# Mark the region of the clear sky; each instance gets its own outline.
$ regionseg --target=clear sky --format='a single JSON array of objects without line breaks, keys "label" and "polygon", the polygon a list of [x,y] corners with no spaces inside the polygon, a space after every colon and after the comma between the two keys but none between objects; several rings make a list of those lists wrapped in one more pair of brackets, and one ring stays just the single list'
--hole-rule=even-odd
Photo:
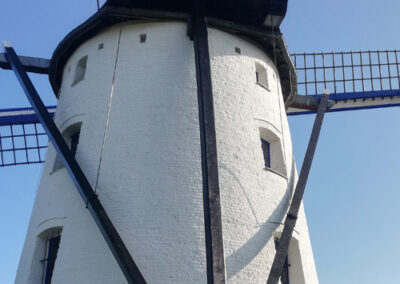
[{"label": "clear sky", "polygon": [[[400,223],[398,219],[398,201],[400,197],[400,107],[386,109],[355,111],[327,114],[324,124],[305,195],[305,204],[318,274],[321,284],[355,284],[400,283],[399,257],[400,253]],[[398,16],[400,1],[344,0],[329,1],[313,0],[289,0],[289,9],[282,27],[290,52],[337,51],[388,49],[400,49],[400,20]],[[59,41],[73,28],[96,11],[96,0],[39,0],[35,1],[21,0],[2,0],[2,15],[0,19],[0,40],[10,40],[19,54],[49,58]],[[0,223],[2,227],[0,238],[0,283],[13,283],[41,171],[41,165],[0,168]],[[27,106],[27,102],[13,74],[8,71],[0,71],[0,108]],[[312,126],[314,115],[290,117],[290,123],[298,168],[300,168]],[[46,104],[55,104],[55,100],[45,76],[31,75]]]}]

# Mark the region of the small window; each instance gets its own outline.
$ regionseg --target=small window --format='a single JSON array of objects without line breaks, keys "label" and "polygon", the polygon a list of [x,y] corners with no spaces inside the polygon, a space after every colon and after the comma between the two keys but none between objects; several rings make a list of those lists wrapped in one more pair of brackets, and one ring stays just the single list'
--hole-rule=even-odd
[{"label": "small window", "polygon": [[52,280],[53,273],[57,257],[57,253],[58,253],[61,236],[61,232],[62,231],[58,230],[57,231],[53,231],[47,235],[46,240],[45,254],[45,258],[41,261],[43,264],[43,283],[46,284],[51,284]]},{"label": "small window", "polygon": [[255,64],[256,72],[256,83],[266,89],[269,90],[268,76],[266,68],[260,64],[256,62]]},{"label": "small window", "polygon": [[280,137],[280,134],[270,128],[265,128],[263,127],[259,129],[260,131],[260,143],[261,141],[260,157],[260,159],[262,154],[262,160],[264,165],[264,169],[268,170],[280,175],[285,178],[287,178],[287,171],[284,158],[283,148]]},{"label": "small window", "polygon": [[266,168],[271,168],[270,144],[269,142],[261,138],[261,145],[264,157],[264,163]]},{"label": "small window", "polygon": [[88,56],[84,56],[77,62],[75,70],[74,79],[72,85],[71,85],[72,87],[76,85],[80,82],[84,80],[87,66]]},{"label": "small window", "polygon": [[71,150],[72,155],[75,157],[77,149],[78,143],[79,143],[80,129],[79,129],[70,136],[70,140]]},{"label": "small window", "polygon": [[[79,141],[81,127],[81,123],[77,123],[77,124],[72,125],[66,129],[63,133],[63,136],[67,144],[70,148],[71,150],[71,154],[72,154],[74,158],[77,152]],[[57,155],[54,164],[52,173],[53,172],[61,168],[63,168],[63,164],[61,160],[58,156],[58,153]]]}]

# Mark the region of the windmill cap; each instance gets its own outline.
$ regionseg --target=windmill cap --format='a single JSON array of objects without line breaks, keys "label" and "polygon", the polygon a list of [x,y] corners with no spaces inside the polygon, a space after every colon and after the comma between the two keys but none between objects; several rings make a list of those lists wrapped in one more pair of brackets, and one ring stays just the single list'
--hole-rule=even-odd
[{"label": "windmill cap", "polygon": [[[205,15],[223,19],[224,19],[247,25],[269,25],[279,26],[286,13],[288,0],[205,0],[200,0],[205,6]],[[108,0],[105,5],[106,6],[146,9],[191,13],[193,9],[195,1],[181,0]],[[272,22],[270,15],[274,16]]]},{"label": "windmill cap", "polygon": [[[164,19],[187,22],[193,11],[193,1],[177,0],[108,0],[92,17],[69,33],[60,43],[54,52],[50,63],[49,76],[51,85],[55,94],[58,94],[61,85],[63,69],[67,61],[73,53],[80,45],[108,27],[123,22],[146,18],[155,20],[160,19]],[[264,34],[273,31],[278,35],[280,34],[279,26],[285,16],[287,8],[287,0],[201,0],[205,1],[206,9],[205,13],[207,17],[219,20],[229,25],[234,24],[244,25],[245,27],[243,34],[267,47],[272,46],[272,36],[266,40]],[[253,29],[261,29],[262,32],[251,33]],[[273,51],[276,55],[281,53]]]}]

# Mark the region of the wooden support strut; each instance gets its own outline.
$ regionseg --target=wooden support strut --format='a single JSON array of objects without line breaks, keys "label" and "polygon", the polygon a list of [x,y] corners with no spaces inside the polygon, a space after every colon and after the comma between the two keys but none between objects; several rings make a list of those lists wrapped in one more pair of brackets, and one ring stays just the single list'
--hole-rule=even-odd
[{"label": "wooden support strut", "polygon": [[292,200],[284,225],[283,231],[279,243],[267,282],[267,284],[277,284],[281,275],[292,235],[297,219],[299,210],[302,200],[310,170],[317,144],[325,113],[327,110],[329,93],[324,91],[324,93],[321,98],[314,124],[304,160],[302,166],[300,174]]},{"label": "wooden support strut", "polygon": [[82,170],[72,154],[64,139],[43,103],[33,84],[27,74],[16,53],[10,44],[4,43],[7,59],[18,79],[39,120],[42,125],[76,187],[93,218],[126,278],[127,282],[131,284],[145,284],[146,282],[113,224]]},{"label": "wooden support strut", "polygon": [[[26,72],[29,72],[41,74],[48,74],[49,70],[50,60],[48,59],[32,57],[23,56],[19,56],[19,59]],[[3,69],[7,70],[11,70],[11,66],[8,61],[5,53],[0,53],[0,68]]]},{"label": "wooden support strut", "polygon": [[202,166],[204,215],[205,227],[206,254],[207,266],[207,284],[222,284],[226,282],[225,277],[225,262],[223,248],[222,223],[218,172],[217,149],[215,126],[213,97],[209,51],[208,42],[208,34],[206,20],[202,12],[201,1],[196,1],[195,14],[192,21],[196,68],[199,111],[200,134],[201,144]]}]

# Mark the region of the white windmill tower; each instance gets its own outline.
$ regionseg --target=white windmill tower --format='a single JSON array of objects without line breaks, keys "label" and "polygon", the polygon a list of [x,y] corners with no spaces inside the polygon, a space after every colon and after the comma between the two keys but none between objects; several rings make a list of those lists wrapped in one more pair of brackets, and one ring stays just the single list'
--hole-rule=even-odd
[{"label": "white windmill tower", "polygon": [[[126,4],[121,1],[108,1],[106,5],[90,19],[67,36],[55,51],[50,66],[50,80],[59,99],[55,122],[106,211],[138,269],[136,273],[150,283],[223,283],[227,280],[233,283],[261,283],[266,281],[275,253],[275,238],[279,237],[280,225],[289,204],[296,177],[284,101],[290,94],[282,92],[281,83],[289,90],[288,81],[280,82],[291,75],[288,69],[278,67],[275,62],[291,63],[285,47],[276,35],[286,9],[286,2],[279,1],[270,7],[261,0],[249,5],[244,2],[226,7],[225,1],[196,10],[196,16],[191,18],[192,5],[174,1],[167,4],[140,2]],[[75,190],[74,185],[54,148],[50,147],[47,157],[15,283],[120,283],[125,281],[124,276],[97,227]],[[304,213],[301,211],[289,255],[291,266],[289,276],[299,283],[313,283],[317,281]],[[239,16],[239,10],[245,8],[248,16]],[[244,29],[238,24],[248,24],[255,28]],[[215,17],[208,19],[208,29],[204,21],[204,15]]]},{"label": "white windmill tower", "polygon": [[[320,100],[295,97],[296,83],[295,70],[279,30],[286,8],[286,1],[254,1],[250,2],[208,1],[205,6],[179,1],[109,1],[93,17],[73,31],[62,41],[54,54],[48,70],[45,61],[33,62],[28,58],[20,58],[27,71],[46,70],[59,100],[55,120],[57,128],[47,128],[55,147],[49,149],[15,283],[125,283],[227,283],[264,283],[270,273],[275,253],[275,241],[281,237],[283,219],[288,209],[297,180],[286,113],[289,106],[315,109]],[[285,262],[281,283],[318,283],[304,213],[301,208]],[[6,46],[5,62],[9,62],[19,75],[28,93],[34,92],[14,63],[12,48]],[[79,188],[93,219],[74,189],[75,185]],[[59,129],[71,150],[65,148],[57,135]],[[348,100],[335,106],[345,108]]]}]

